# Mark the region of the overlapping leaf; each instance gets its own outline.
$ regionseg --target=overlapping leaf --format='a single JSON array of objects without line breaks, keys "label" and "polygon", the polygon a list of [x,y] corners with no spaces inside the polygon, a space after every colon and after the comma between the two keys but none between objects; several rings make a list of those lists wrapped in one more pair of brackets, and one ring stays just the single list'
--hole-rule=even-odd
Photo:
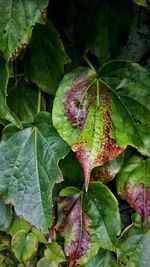
[{"label": "overlapping leaf", "polygon": [[143,221],[143,225],[145,226],[147,222],[147,220],[150,215],[150,159],[145,160],[139,157],[135,156],[133,156],[126,161],[117,178],[117,187],[119,194],[128,201],[129,204],[138,212],[142,215]]},{"label": "overlapping leaf", "polygon": [[[150,139],[149,135],[150,125],[150,114],[143,104],[146,97],[149,97],[149,89],[146,82],[142,84],[142,79],[145,78],[144,74],[146,73],[147,81],[150,76],[146,71],[139,78],[139,83],[137,83],[137,77],[135,78],[137,67],[133,72],[132,63],[126,62],[131,68],[133,76],[133,82],[128,87],[131,92],[128,96],[126,92],[122,95],[126,88],[124,86],[121,91],[117,90],[120,83],[124,81],[122,75],[124,70],[118,67],[118,62],[113,61],[107,64],[109,79],[107,79],[107,72],[104,73],[105,66],[100,69],[99,74],[100,78],[97,78],[95,73],[91,70],[86,68],[80,68],[75,70],[71,73],[67,74],[61,82],[55,98],[53,110],[53,122],[55,127],[64,140],[67,141],[72,148],[77,154],[77,156],[83,167],[85,178],[85,185],[87,190],[91,171],[94,167],[104,165],[107,161],[115,159],[126,147],[128,144],[136,148],[143,154],[149,156],[150,154]],[[131,94],[135,95],[135,90],[132,90],[134,82],[137,88],[141,86],[145,91],[145,97],[141,104],[141,101],[138,97],[130,97]],[[121,60],[122,65],[126,63]],[[118,68],[116,72],[114,67]]]},{"label": "overlapping leaf", "polygon": [[17,126],[21,127],[21,126],[20,122],[18,118],[9,108],[6,101],[7,91],[7,86],[9,77],[9,73],[8,66],[7,66],[2,58],[0,58],[0,119],[8,120],[9,121],[17,125]]},{"label": "overlapping leaf", "polygon": [[3,229],[7,229],[10,225],[12,218],[12,209],[10,205],[6,205],[2,199],[0,199],[0,228]]},{"label": "overlapping leaf", "polygon": [[145,267],[149,266],[150,258],[150,225],[149,223],[145,229],[144,230],[140,224],[136,228],[132,226],[127,228],[123,233],[121,237],[118,242],[118,251],[117,249],[118,259],[119,265],[123,266],[134,267],[132,266],[141,267]]},{"label": "overlapping leaf", "polygon": [[109,0],[101,1],[97,0],[93,2],[92,0],[88,0],[80,3],[79,7],[79,11],[77,15],[78,19],[75,28],[75,35],[77,44],[80,49],[90,50],[92,52],[103,62],[107,61],[118,56],[120,52],[121,48],[123,48],[127,41],[130,30],[132,23],[133,16],[132,3],[130,0],[123,0],[119,1],[117,0],[113,1]]},{"label": "overlapping leaf", "polygon": [[88,195],[84,193],[75,188],[69,187],[62,190],[58,199],[58,221],[56,227],[58,231],[65,239],[64,248],[66,255],[70,257],[73,260],[77,260],[77,263],[82,265],[95,256],[100,246],[106,249],[113,249],[116,241],[116,235],[120,233],[120,218],[116,200],[113,195],[106,186],[103,185],[98,182],[92,182],[89,187]]},{"label": "overlapping leaf", "polygon": [[46,25],[42,25],[38,24],[35,28],[33,34],[31,42],[27,50],[26,56],[25,67],[26,73],[29,79],[42,89],[44,91],[48,93],[54,94],[64,73],[64,65],[69,61],[68,57],[65,52],[63,45],[59,37],[58,33],[50,21]]},{"label": "overlapping leaf", "polygon": [[1,52],[7,60],[11,58],[13,59],[17,56],[20,49],[28,44],[29,41],[32,33],[32,29],[37,21],[41,18],[42,14],[48,3],[48,1],[46,0],[35,1],[25,0],[16,1],[14,0],[9,0],[5,1],[1,0],[0,3],[0,50]]},{"label": "overlapping leaf", "polygon": [[98,253],[95,258],[94,258],[86,264],[85,265],[84,267],[94,267],[92,266],[101,267],[118,267],[117,261],[116,260],[112,253],[112,252],[105,250],[100,249]]},{"label": "overlapping leaf", "polygon": [[15,207],[15,211],[31,224],[42,230],[43,232],[47,232],[52,222],[51,195],[54,184],[62,180],[62,175],[58,167],[58,163],[68,152],[68,146],[61,139],[53,128],[51,122],[50,114],[45,112],[40,112],[35,119],[34,126],[30,126],[21,130],[19,130],[15,127],[11,125],[7,127],[4,131],[2,140],[0,144],[0,191],[4,196],[6,200],[11,202]]}]

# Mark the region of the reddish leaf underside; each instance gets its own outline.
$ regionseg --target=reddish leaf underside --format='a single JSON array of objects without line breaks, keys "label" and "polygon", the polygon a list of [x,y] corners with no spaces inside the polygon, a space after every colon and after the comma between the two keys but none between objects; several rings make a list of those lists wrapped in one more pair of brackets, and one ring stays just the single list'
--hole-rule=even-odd
[{"label": "reddish leaf underside", "polygon": [[78,259],[85,254],[88,248],[89,244],[89,237],[90,225],[91,225],[89,217],[82,211],[82,208],[79,200],[77,196],[73,196],[69,197],[59,197],[58,200],[58,222],[56,226],[56,228],[60,234],[60,235],[64,237],[65,241],[64,246],[65,253],[71,260],[75,260]]},{"label": "reddish leaf underside", "polygon": [[[81,164],[83,168],[85,177],[85,187],[88,191],[88,187],[90,178],[90,174],[93,168],[95,167],[104,165],[107,161],[115,159],[125,148],[117,146],[116,141],[111,135],[112,125],[111,113],[112,107],[111,99],[108,87],[100,83],[99,89],[99,98],[97,102],[97,82],[93,80],[93,82],[89,79],[88,74],[84,73],[84,74],[77,77],[73,80],[70,90],[65,94],[64,99],[64,103],[65,115],[68,121],[73,127],[76,126],[79,131],[79,137],[75,144],[72,145],[72,150],[77,153],[77,157]],[[88,115],[92,112],[91,121],[88,121]],[[90,142],[86,140],[90,138]],[[91,125],[94,127],[91,129]],[[88,128],[90,129],[88,133]]]},{"label": "reddish leaf underside", "polygon": [[125,197],[131,207],[139,213],[142,217],[143,223],[143,227],[145,227],[147,223],[148,218],[150,215],[150,188],[146,187],[144,187],[144,184],[135,185],[129,182],[128,182],[125,187]]}]

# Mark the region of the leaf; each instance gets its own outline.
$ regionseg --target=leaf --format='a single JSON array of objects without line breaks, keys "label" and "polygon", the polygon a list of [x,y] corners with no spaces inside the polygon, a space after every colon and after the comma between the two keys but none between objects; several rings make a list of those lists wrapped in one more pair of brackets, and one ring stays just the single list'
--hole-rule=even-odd
[{"label": "leaf", "polygon": [[[83,167],[85,179],[85,186],[87,191],[90,178],[90,174],[93,168],[104,165],[107,162],[116,158],[125,149],[128,144],[138,149],[139,152],[147,156],[150,156],[150,138],[149,134],[150,128],[150,112],[140,103],[129,96],[122,96],[122,92],[117,91],[110,85],[108,79],[108,85],[103,79],[103,66],[99,73],[101,77],[98,79],[93,71],[87,68],[79,68],[66,75],[61,82],[55,97],[53,109],[53,124],[63,139],[71,146],[72,150],[77,153],[77,157]],[[113,76],[112,62],[110,62],[110,67],[112,70],[112,76],[110,81],[117,80],[115,72]],[[148,92],[149,90],[147,86],[142,87]],[[106,74],[105,73],[104,79],[105,81]],[[139,81],[139,89],[141,84]],[[114,62],[114,69],[115,67],[115,60]]]},{"label": "leaf", "polygon": [[120,170],[122,165],[123,165],[124,158],[124,154],[122,153],[120,156],[113,160],[108,162],[102,166],[96,168],[95,167],[91,173],[91,177],[102,182],[102,183],[106,183],[112,180]]},{"label": "leaf", "polygon": [[91,259],[97,254],[99,247],[107,249],[113,249],[116,241],[116,237],[120,232],[120,219],[117,201],[113,195],[106,186],[98,182],[91,182],[89,187],[88,194],[79,191],[78,189],[71,187],[66,188],[61,191],[58,200],[58,219],[56,227],[61,236],[63,236],[65,240],[64,243],[64,249],[66,256],[69,256],[73,260],[77,260],[77,264],[84,264]]},{"label": "leaf", "polygon": [[102,61],[100,62],[105,62],[113,58],[115,58],[120,54],[121,50],[125,45],[127,41],[132,23],[133,15],[132,2],[128,0],[124,0],[118,1],[120,0],[112,1],[111,0],[103,1],[96,0],[93,4],[93,1],[89,0],[90,1],[85,1],[79,5],[79,11],[77,15],[78,19],[75,28],[75,34],[76,42],[80,50],[84,48],[84,51],[90,50],[93,53]]},{"label": "leaf", "polygon": [[147,1],[145,0],[133,0],[133,2],[134,2],[138,5],[146,7],[148,6],[147,3]]},{"label": "leaf", "polygon": [[37,265],[37,267],[58,267],[58,264],[54,263],[55,262],[50,262],[46,257],[42,257],[44,258],[41,258]]},{"label": "leaf", "polygon": [[141,214],[143,221],[143,226],[145,226],[147,222],[147,220],[150,215],[150,183],[150,159],[145,160],[137,156],[134,156],[128,159],[127,159],[117,178],[117,189],[122,198],[126,199],[131,207]]},{"label": "leaf", "polygon": [[53,262],[58,263],[66,261],[66,258],[63,251],[61,246],[55,242],[54,242],[50,244],[49,244],[47,248],[44,252],[45,257],[50,261]]},{"label": "leaf", "polygon": [[[8,93],[7,101],[9,106],[11,109],[18,117],[22,123],[32,123],[34,120],[34,116],[35,116],[37,112],[38,98],[38,90],[34,89],[27,83],[23,80],[21,80],[17,85],[13,84],[14,85],[9,86]],[[44,111],[45,109],[45,101],[42,95],[41,104],[41,111]]]},{"label": "leaf", "polygon": [[66,156],[69,151],[68,146],[61,139],[53,128],[52,126],[50,114],[46,112],[41,112],[35,117],[34,126],[31,126],[20,131],[11,125],[5,128],[0,146],[0,191],[4,196],[6,200],[14,205],[16,213],[22,217],[32,225],[36,226],[40,231],[47,232],[52,223],[52,211],[51,207],[52,203],[52,190],[55,183],[62,181],[62,175],[58,167],[59,160]]},{"label": "leaf", "polygon": [[133,266],[140,267],[144,267],[149,266],[150,254],[150,224],[148,224],[144,230],[141,225],[140,226],[136,228],[132,226],[128,227],[123,233],[121,237],[118,241],[118,250],[117,248],[118,260],[120,266],[124,266],[133,267]]},{"label": "leaf", "polygon": [[13,235],[12,240],[11,246],[12,250],[14,253],[16,257],[19,261],[23,261],[24,262],[31,258],[34,253],[35,255],[38,245],[38,241],[36,237],[33,233],[28,233],[24,230],[20,230],[15,234]]},{"label": "leaf", "polygon": [[18,118],[9,108],[6,101],[7,91],[7,86],[9,78],[9,71],[7,63],[6,65],[4,61],[0,56],[0,119],[5,120],[7,120],[13,123],[14,125],[15,123],[17,127],[21,127],[21,124]]},{"label": "leaf", "polygon": [[0,228],[2,229],[6,229],[10,226],[12,218],[12,209],[10,205],[6,205],[2,199],[0,199]]},{"label": "leaf", "polygon": [[42,25],[38,24],[35,28],[33,34],[31,42],[27,50],[25,65],[26,74],[28,78],[44,91],[45,93],[55,94],[57,88],[59,84],[60,80],[63,76],[64,72],[64,66],[69,60],[67,55],[65,52],[64,47],[55,28],[50,21],[46,25]]},{"label": "leaf", "polygon": [[24,231],[29,232],[31,229],[32,228],[31,225],[30,225],[22,218],[20,218],[14,215],[12,222],[10,226],[7,231],[8,234],[12,236],[17,232],[21,230],[26,230]]},{"label": "leaf", "polygon": [[115,259],[114,254],[113,256],[112,252],[100,249],[98,253],[95,258],[94,258],[86,264],[85,263],[85,267],[94,267],[92,266],[101,267],[118,267],[117,261]]},{"label": "leaf", "polygon": [[21,0],[16,2],[15,0],[7,0],[9,1],[5,2],[2,0],[0,2],[0,49],[1,53],[3,53],[6,60],[12,59],[16,58],[21,48],[26,46],[28,43],[32,34],[32,29],[37,21],[41,18],[42,14],[48,3],[48,1],[46,0],[34,1],[32,2],[28,0],[27,1]]}]

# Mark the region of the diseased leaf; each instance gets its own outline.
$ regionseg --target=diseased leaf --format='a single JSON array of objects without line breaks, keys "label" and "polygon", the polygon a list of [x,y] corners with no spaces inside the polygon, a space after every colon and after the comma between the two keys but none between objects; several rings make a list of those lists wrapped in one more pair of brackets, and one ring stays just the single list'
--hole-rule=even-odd
[{"label": "diseased leaf", "polygon": [[[109,82],[103,81],[103,66],[99,73],[101,77],[98,79],[93,71],[87,68],[79,68],[68,74],[66,74],[59,86],[54,102],[53,111],[53,120],[54,126],[64,140],[68,142],[72,149],[77,153],[77,157],[83,167],[85,179],[85,186],[87,191],[90,178],[90,174],[93,168],[104,165],[108,161],[115,159],[125,149],[128,144],[136,148],[143,154],[149,156],[150,154],[150,138],[149,134],[150,128],[150,113],[138,100],[122,94],[122,92],[115,90],[113,86],[111,87]],[[113,73],[112,62],[110,62],[110,67],[112,70],[111,81],[116,80],[117,73]],[[147,86],[143,86],[148,95],[149,90]],[[122,80],[118,78],[118,84]],[[106,75],[105,73],[104,79],[105,81]],[[114,62],[114,69],[115,67],[115,60]],[[133,96],[135,92],[133,91]]]},{"label": "diseased leaf", "polygon": [[12,209],[10,205],[6,205],[2,199],[0,199],[0,228],[2,229],[6,229],[10,226],[12,218]]},{"label": "diseased leaf", "polygon": [[35,254],[38,246],[38,241],[36,237],[33,233],[28,233],[24,230],[20,230],[20,231],[13,235],[11,245],[12,250],[14,253],[17,259],[24,262],[31,258],[32,255]]},{"label": "diseased leaf", "polygon": [[134,156],[128,159],[127,159],[123,167],[119,173],[117,177],[117,186],[118,192],[122,197],[122,198],[126,199],[131,207],[141,214],[143,221],[143,226],[145,226],[147,222],[147,220],[150,215],[150,159],[148,159],[144,160],[144,159],[137,156]]},{"label": "diseased leaf", "polygon": [[35,117],[34,126],[31,126],[22,130],[19,130],[15,127],[11,125],[5,128],[0,146],[0,191],[4,196],[6,200],[14,205],[16,213],[22,217],[31,224],[35,226],[43,232],[47,232],[52,223],[52,207],[51,209],[52,201],[52,190],[55,183],[62,181],[62,175],[58,167],[59,160],[66,156],[69,151],[67,144],[60,138],[52,126],[50,114],[46,112],[41,112]]},{"label": "diseased leaf", "polygon": [[63,236],[65,240],[64,245],[65,254],[73,260],[77,260],[77,264],[84,264],[94,257],[97,254],[99,247],[112,250],[116,241],[116,237],[120,232],[120,219],[119,212],[116,200],[113,195],[106,186],[98,182],[91,182],[89,187],[88,194],[79,191],[78,189],[71,187],[66,188],[61,191],[58,200],[58,221],[56,227],[61,236]]},{"label": "diseased leaf", "polygon": [[50,21],[45,25],[37,24],[34,30],[31,42],[28,47],[26,56],[25,67],[26,73],[28,78],[44,91],[51,94],[55,94],[57,88],[59,84],[60,80],[63,76],[64,72],[64,66],[69,60],[67,55],[65,52],[64,47],[55,28]]},{"label": "diseased leaf", "polygon": [[[21,80],[16,86],[16,84],[9,86],[8,91],[8,95],[7,100],[8,104],[11,109],[18,117],[22,123],[32,123],[34,120],[34,116],[35,116],[37,112],[38,100],[38,90],[34,89],[27,83],[23,80]],[[41,102],[41,111],[45,111],[45,101],[42,95]]]},{"label": "diseased leaf", "polygon": [[134,267],[132,266],[141,267],[145,267],[149,266],[150,258],[150,225],[149,222],[145,229],[143,229],[141,225],[138,225],[138,227],[135,227],[131,226],[125,229],[125,230],[121,236],[118,241],[118,246],[117,253],[119,266],[123,266]]},{"label": "diseased leaf", "polygon": [[7,86],[9,78],[9,69],[7,63],[6,65],[4,61],[0,56],[0,119],[5,120],[7,120],[13,123],[14,124],[16,124],[16,126],[21,127],[21,124],[18,118],[9,108],[6,101],[7,91]]},{"label": "diseased leaf", "polygon": [[5,1],[1,0],[0,3],[0,50],[2,54],[4,54],[5,59],[7,60],[11,58],[12,60],[16,58],[21,49],[21,48],[25,47],[28,43],[32,34],[32,29],[37,21],[41,18],[42,14],[48,3],[48,1],[46,0],[35,1],[25,0],[16,1],[14,0],[9,0]]},{"label": "diseased leaf", "polygon": [[124,160],[124,156],[123,152],[120,156],[113,160],[108,162],[102,166],[96,168],[95,167],[91,173],[91,177],[102,182],[102,183],[106,183],[112,180],[120,170]]},{"label": "diseased leaf", "polygon": [[124,46],[126,44],[132,23],[133,15],[132,2],[129,0],[117,0],[113,1],[109,0],[102,1],[96,0],[94,2],[91,0],[87,0],[89,1],[80,2],[79,11],[77,15],[78,19],[75,28],[75,36],[76,42],[79,48],[85,51],[89,50],[95,54],[101,61],[101,62],[105,62],[113,58],[115,58],[119,55],[121,50]]}]

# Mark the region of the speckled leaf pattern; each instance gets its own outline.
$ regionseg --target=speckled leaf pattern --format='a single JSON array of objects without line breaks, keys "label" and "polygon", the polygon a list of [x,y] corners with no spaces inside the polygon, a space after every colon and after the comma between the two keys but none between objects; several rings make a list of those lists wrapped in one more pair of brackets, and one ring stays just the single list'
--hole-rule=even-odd
[{"label": "speckled leaf pattern", "polygon": [[141,214],[143,221],[143,226],[145,226],[147,222],[147,220],[150,215],[150,159],[145,160],[137,156],[133,156],[126,161],[123,167],[119,173],[117,179],[117,186],[118,192],[122,197],[122,198],[126,199],[131,206],[132,207],[138,212]]},{"label": "speckled leaf pattern", "polygon": [[46,7],[49,1],[45,0],[36,1],[25,0],[21,0],[17,1],[13,0],[8,0],[6,1],[0,0],[0,50],[1,52],[4,56],[6,60],[11,59],[15,59],[18,55],[22,47],[26,47],[31,37],[32,33],[32,29],[37,21],[42,17],[42,13]]},{"label": "speckled leaf pattern", "polygon": [[[120,219],[117,201],[113,195],[106,186],[98,182],[91,182],[89,187],[88,194],[79,191],[78,189],[71,187],[66,188],[61,191],[58,200],[58,221],[56,227],[57,231],[64,237],[65,241],[65,254],[75,261],[76,259],[78,264],[82,265],[91,259],[97,254],[99,247],[112,250],[116,241],[116,237],[120,232]],[[109,217],[109,220],[106,219]]]},{"label": "speckled leaf pattern", "polygon": [[64,74],[64,66],[69,60],[69,59],[66,53],[62,42],[57,31],[54,27],[50,21],[43,25],[37,24],[34,29],[32,38],[30,43],[27,49],[25,63],[25,70],[27,77],[45,92],[51,94],[55,94],[56,90],[58,87],[60,81]]},{"label": "speckled leaf pattern", "polygon": [[47,232],[52,223],[52,210],[51,206],[52,196],[51,196],[53,187],[56,182],[60,182],[62,179],[62,175],[58,167],[58,163],[60,159],[64,158],[69,151],[67,144],[60,138],[52,126],[50,114],[46,112],[41,112],[35,117],[34,126],[32,126],[19,130],[13,125],[8,126],[4,131],[1,143],[0,144],[0,191],[4,196],[5,200],[12,203],[14,205],[16,213],[22,217],[31,224],[35,226],[43,232]]},{"label": "speckled leaf pattern", "polygon": [[[77,152],[77,157],[83,167],[85,179],[85,186],[87,191],[90,178],[91,170],[95,167],[104,165],[108,161],[115,159],[126,147],[128,144],[136,148],[143,154],[149,156],[150,139],[149,135],[150,125],[150,112],[140,103],[129,96],[125,96],[121,94],[103,80],[103,68],[100,72],[101,78],[97,78],[95,73],[91,70],[86,68],[79,68],[68,74],[64,77],[57,91],[54,103],[53,112],[53,120],[54,126],[65,141],[71,146],[73,151]],[[117,74],[115,73],[113,78],[113,68],[112,71],[112,82]],[[145,90],[148,90],[148,87],[144,86]],[[112,68],[112,64],[110,61],[110,68]]]},{"label": "speckled leaf pattern", "polygon": [[131,226],[130,226],[126,229],[124,231],[118,241],[117,257],[118,259],[119,266],[135,267],[148,267],[150,262],[150,225],[149,222],[145,229],[143,229],[142,225],[138,225],[137,227]]}]

